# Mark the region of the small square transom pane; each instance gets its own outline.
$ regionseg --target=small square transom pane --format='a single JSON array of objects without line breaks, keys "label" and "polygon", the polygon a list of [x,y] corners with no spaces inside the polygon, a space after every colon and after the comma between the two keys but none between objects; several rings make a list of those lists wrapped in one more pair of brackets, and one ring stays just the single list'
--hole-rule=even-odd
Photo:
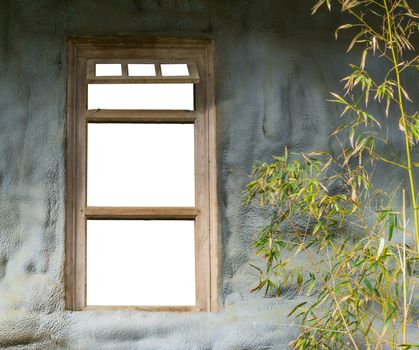
[{"label": "small square transom pane", "polygon": [[163,77],[164,76],[189,76],[189,72],[187,64],[161,64],[161,69]]},{"label": "small square transom pane", "polygon": [[156,76],[155,64],[128,64],[128,75],[131,76]]},{"label": "small square transom pane", "polygon": [[195,305],[195,254],[194,221],[178,221],[168,220],[164,221],[114,220],[87,220],[87,305],[146,306],[188,306]]},{"label": "small square transom pane", "polygon": [[88,206],[160,206],[167,207],[180,206],[193,207],[195,203],[195,173],[194,150],[194,124],[162,124],[88,123],[87,202]]},{"label": "small square transom pane", "polygon": [[96,64],[95,68],[96,70],[96,76],[122,76],[122,69],[121,64]]}]

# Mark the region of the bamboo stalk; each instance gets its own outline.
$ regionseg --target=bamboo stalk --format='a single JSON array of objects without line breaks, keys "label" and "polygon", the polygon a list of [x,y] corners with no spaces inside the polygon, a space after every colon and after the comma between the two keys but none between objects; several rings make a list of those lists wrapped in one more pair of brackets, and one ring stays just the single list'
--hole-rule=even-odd
[{"label": "bamboo stalk", "polygon": [[409,180],[414,220],[416,243],[417,254],[419,257],[419,220],[417,211],[416,192],[415,184],[413,174],[409,136],[407,128],[406,116],[404,108],[403,97],[401,87],[401,81],[400,77],[399,64],[396,53],[396,50],[393,43],[393,30],[391,25],[390,10],[387,3],[387,0],[383,0],[383,4],[385,8],[387,19],[387,27],[389,38],[389,42],[392,55],[393,64],[397,82],[398,100],[397,104],[398,104],[401,115],[401,121],[405,138],[405,148],[407,160],[407,169]]}]

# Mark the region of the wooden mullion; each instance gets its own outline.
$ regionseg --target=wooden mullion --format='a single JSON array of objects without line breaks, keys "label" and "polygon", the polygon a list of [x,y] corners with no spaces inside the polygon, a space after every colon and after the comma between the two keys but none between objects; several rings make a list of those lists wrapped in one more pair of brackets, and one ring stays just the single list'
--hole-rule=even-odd
[{"label": "wooden mullion", "polygon": [[[196,299],[197,306],[204,308],[207,312],[211,310],[210,297],[210,268],[209,261],[210,257],[209,252],[209,225],[208,196],[208,156],[207,141],[208,137],[207,128],[205,94],[206,85],[205,83],[206,79],[201,79],[200,83],[195,86],[194,92],[195,108],[198,114],[195,124],[195,183],[196,189],[195,206],[200,209],[200,214],[195,221],[196,242],[195,242],[197,255],[196,256]],[[201,71],[205,71],[205,59],[202,57],[196,60],[197,67],[200,67]]]},{"label": "wooden mullion", "polygon": [[193,80],[198,80],[199,82],[199,75],[196,64],[192,62],[191,62],[187,64],[190,78]]},{"label": "wooden mullion", "polygon": [[86,70],[87,72],[86,74],[88,79],[94,79],[96,76],[96,66],[95,62],[90,60],[91,61],[87,61],[87,66]]},{"label": "wooden mullion", "polygon": [[76,288],[75,268],[76,256],[76,206],[76,185],[74,180],[77,176],[76,171],[76,166],[77,162],[76,155],[76,134],[77,126],[74,117],[76,113],[76,104],[77,86],[76,71],[77,47],[70,42],[68,46],[68,76],[67,91],[68,95],[67,118],[67,133],[66,162],[66,194],[65,198],[66,210],[65,231],[66,229],[65,242],[65,303],[66,309],[75,310]]},{"label": "wooden mullion", "polygon": [[87,99],[87,87],[84,83],[85,77],[84,72],[86,68],[86,60],[78,56],[77,59],[77,73],[76,77],[77,85],[75,120],[77,126],[76,137],[75,155],[77,159],[76,166],[77,175],[74,180],[76,190],[75,195],[75,218],[76,222],[75,241],[74,285],[75,291],[74,310],[82,310],[86,304],[86,256],[87,252],[86,241],[86,223],[83,211],[86,197],[86,188],[87,182],[85,176],[79,176],[79,174],[87,174],[87,133],[84,112]]},{"label": "wooden mullion", "polygon": [[112,110],[98,109],[96,110],[90,110],[86,112],[86,118],[88,122],[103,122],[116,123],[121,122],[144,123],[194,123],[194,122],[198,114],[194,111],[168,110]]},{"label": "wooden mullion", "polygon": [[128,219],[151,220],[153,219],[158,220],[195,220],[199,213],[199,210],[193,207],[86,207],[85,214],[87,219]]},{"label": "wooden mullion", "polygon": [[122,76],[123,78],[127,78],[129,77],[128,72],[128,65],[127,63],[123,63],[121,64],[122,72]]},{"label": "wooden mullion", "polygon": [[214,62],[214,47],[212,42],[206,49],[206,70],[208,78],[204,80],[207,82],[206,95],[206,118],[208,121],[208,128],[209,180],[209,225],[210,245],[209,250],[210,258],[210,307],[211,311],[218,311],[219,307],[218,302],[218,285],[220,266],[220,246],[218,230],[219,215],[217,193],[217,173],[216,150],[216,113],[215,109]]},{"label": "wooden mullion", "polygon": [[161,78],[162,76],[162,74],[160,62],[156,62],[155,65],[156,76],[157,78]]}]

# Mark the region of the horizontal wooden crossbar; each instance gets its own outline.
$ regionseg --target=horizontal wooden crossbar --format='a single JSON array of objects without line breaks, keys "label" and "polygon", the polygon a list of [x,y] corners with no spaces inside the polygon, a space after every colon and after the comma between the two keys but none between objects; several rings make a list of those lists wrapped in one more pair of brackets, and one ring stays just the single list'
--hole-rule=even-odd
[{"label": "horizontal wooden crossbar", "polygon": [[83,308],[83,311],[115,311],[119,310],[124,311],[124,310],[131,311],[135,311],[158,312],[193,312],[202,311],[196,306],[112,306],[102,306],[88,305]]},{"label": "horizontal wooden crossbar", "polygon": [[136,219],[149,220],[153,219],[164,220],[194,220],[199,213],[198,209],[191,207],[115,207],[87,207],[85,210],[86,219]]},{"label": "horizontal wooden crossbar", "polygon": [[105,122],[112,123],[127,122],[138,123],[194,123],[197,117],[197,111],[167,110],[112,110],[98,109],[96,110],[90,110],[86,112],[86,118],[88,122]]},{"label": "horizontal wooden crossbar", "polygon": [[200,79],[196,79],[189,77],[171,76],[169,77],[125,77],[127,78],[121,77],[99,77],[91,79],[86,79],[87,84],[148,84],[152,83],[157,84],[177,84],[198,83]]}]

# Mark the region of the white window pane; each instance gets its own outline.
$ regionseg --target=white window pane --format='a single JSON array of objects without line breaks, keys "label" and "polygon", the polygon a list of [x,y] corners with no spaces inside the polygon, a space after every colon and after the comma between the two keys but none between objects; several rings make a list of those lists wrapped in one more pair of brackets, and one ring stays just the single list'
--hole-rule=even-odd
[{"label": "white window pane", "polygon": [[102,124],[88,123],[88,165],[87,188],[87,203],[91,206],[195,206],[194,136],[194,124]]},{"label": "white window pane", "polygon": [[121,64],[96,64],[96,76],[122,76],[122,71]]},{"label": "white window pane", "polygon": [[189,71],[187,65],[188,64],[161,64],[161,69],[163,77],[164,76],[189,76]]},{"label": "white window pane", "polygon": [[128,75],[131,76],[156,76],[155,65],[153,64],[128,64]]},{"label": "white window pane", "polygon": [[195,258],[194,221],[145,221],[123,220],[88,220],[87,225],[87,305],[152,306],[156,305],[167,306],[195,305]]},{"label": "white window pane", "polygon": [[158,109],[175,110],[194,110],[193,84],[186,83],[182,84],[151,84],[88,84],[88,109],[137,109],[154,110]]}]

